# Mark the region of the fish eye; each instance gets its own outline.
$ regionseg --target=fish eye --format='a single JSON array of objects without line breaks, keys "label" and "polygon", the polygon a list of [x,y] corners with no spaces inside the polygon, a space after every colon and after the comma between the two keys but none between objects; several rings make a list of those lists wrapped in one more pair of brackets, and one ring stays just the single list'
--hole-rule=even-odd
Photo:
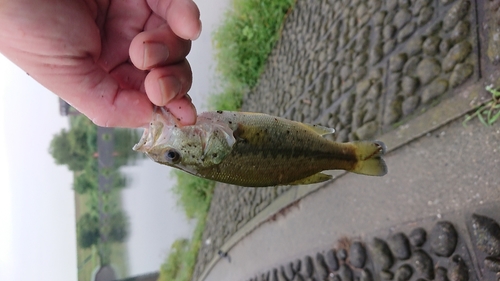
[{"label": "fish eye", "polygon": [[179,162],[181,157],[180,156],[179,152],[178,152],[174,149],[170,149],[166,151],[164,155],[167,162],[172,163],[174,164]]}]

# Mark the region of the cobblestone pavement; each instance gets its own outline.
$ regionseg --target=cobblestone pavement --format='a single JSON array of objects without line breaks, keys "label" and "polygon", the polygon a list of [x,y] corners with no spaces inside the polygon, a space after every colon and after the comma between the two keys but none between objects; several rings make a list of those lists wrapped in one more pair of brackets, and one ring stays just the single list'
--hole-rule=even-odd
[{"label": "cobblestone pavement", "polygon": [[287,186],[260,188],[252,188],[228,185],[229,184],[217,184],[211,203],[202,240],[202,245],[198,257],[193,280],[197,280],[197,277],[201,275],[205,267],[218,252],[221,247],[236,231],[240,229],[252,218],[270,204],[276,198],[291,187]]},{"label": "cobblestone pavement", "polygon": [[[257,86],[244,97],[243,110],[266,113],[308,123],[319,124],[336,128],[336,141],[348,141],[374,138],[390,131],[446,99],[451,99],[469,86],[478,83],[485,85],[492,83],[498,85],[498,75],[490,75],[500,62],[500,1],[440,0],[391,0],[317,1],[299,0],[285,21],[281,38],[273,51]],[[197,279],[222,245],[249,220],[289,188],[285,187],[256,189],[239,187],[230,187],[221,184],[216,187],[193,279]]]},{"label": "cobblestone pavement", "polygon": [[[451,215],[438,221],[433,217],[399,226],[389,231],[380,231],[369,239],[345,238],[339,241],[335,247],[296,259],[278,267],[272,268],[248,281],[317,280],[339,281],[344,280],[358,280],[362,281],[385,280],[497,280],[500,273],[500,220],[498,205],[488,209],[484,208],[479,212],[494,215],[497,220],[481,214],[474,213],[466,215],[462,213]],[[473,241],[472,248],[478,261],[476,265],[468,250],[467,241]]]}]

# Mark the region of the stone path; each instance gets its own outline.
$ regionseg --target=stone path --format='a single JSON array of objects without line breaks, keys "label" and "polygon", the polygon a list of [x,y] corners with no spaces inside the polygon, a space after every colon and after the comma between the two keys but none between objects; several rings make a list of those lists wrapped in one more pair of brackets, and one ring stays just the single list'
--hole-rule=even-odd
[{"label": "stone path", "polygon": [[[464,128],[461,118],[429,133],[389,153],[385,158],[390,169],[388,174],[382,178],[362,177],[352,174],[346,174],[303,198],[262,224],[230,247],[223,246],[232,260],[219,259],[202,281],[238,280],[245,281],[268,276],[272,280],[274,270],[282,276],[282,267],[286,271],[290,264],[301,259],[302,267],[295,280],[324,280],[315,275],[324,273],[316,260],[319,252],[326,260],[328,252],[340,253],[343,249],[347,255],[336,255],[340,265],[345,264],[345,272],[352,271],[354,277],[360,277],[362,269],[370,271],[374,280],[381,280],[396,273],[401,266],[411,267],[412,273],[408,280],[426,279],[415,260],[423,250],[433,262],[435,272],[438,266],[447,270],[447,279],[434,278],[434,280],[494,280],[498,270],[487,264],[499,258],[493,251],[488,254],[485,249],[497,249],[500,233],[498,228],[500,199],[500,184],[497,171],[500,164],[500,124],[490,127],[483,127],[477,119]],[[453,258],[457,254],[465,261],[469,278],[452,278]],[[366,251],[365,265],[360,269],[351,263],[353,247],[358,242]],[[411,242],[403,248],[410,253],[410,259],[403,259],[401,246],[393,247],[391,240],[405,240],[404,236]],[[313,259],[314,279],[308,279],[304,266],[308,255]],[[412,232],[420,228],[424,229],[426,236],[425,242],[411,243],[415,236]],[[344,273],[334,268],[328,270],[328,278],[338,279]],[[375,238],[385,241],[390,251],[376,252],[382,242],[375,243]],[[375,256],[392,256],[392,262],[384,266]],[[473,223],[473,214],[492,218],[479,223]],[[450,257],[441,253],[440,248],[454,249]],[[450,226],[446,234],[437,225],[445,222]],[[490,229],[478,235],[474,231]],[[454,230],[457,238],[455,248],[451,241],[455,240]],[[484,241],[493,242],[485,247]],[[486,238],[479,243],[479,236]]]},{"label": "stone path", "polygon": [[202,246],[198,255],[198,259],[194,274],[194,276],[200,276],[208,263],[214,258],[225,243],[252,218],[261,211],[268,206],[285,191],[290,189],[290,186],[259,188],[249,188],[224,184],[217,184],[215,189],[202,240]]},{"label": "stone path", "polygon": [[[498,204],[489,209],[482,208],[481,213],[492,214],[497,220],[487,216],[474,213],[464,216],[461,212],[448,216],[453,222],[444,219],[438,221],[433,217],[397,226],[389,231],[381,231],[368,239],[352,238],[346,237],[339,241],[337,246],[318,252],[314,256],[307,255],[261,273],[248,281],[313,280],[326,280],[330,281],[353,280],[367,281],[378,280],[496,280],[500,272],[500,220]],[[472,246],[474,256],[478,258],[477,264],[468,251],[468,241],[473,241]]]},{"label": "stone path", "polygon": [[[294,9],[286,19],[281,38],[271,55],[266,68],[256,88],[244,98],[243,110],[267,113],[303,122],[333,127],[337,130],[336,141],[370,139],[391,133],[396,128],[435,108],[429,122],[447,113],[439,109],[441,105],[459,98],[467,91],[482,89],[489,84],[500,85],[498,66],[500,62],[500,1],[438,0],[394,0],[316,1],[298,0]],[[218,251],[253,218],[290,190],[290,187],[256,189],[218,185],[215,191],[193,280],[198,280],[212,265]],[[427,131],[417,129],[412,133],[423,134]]]}]

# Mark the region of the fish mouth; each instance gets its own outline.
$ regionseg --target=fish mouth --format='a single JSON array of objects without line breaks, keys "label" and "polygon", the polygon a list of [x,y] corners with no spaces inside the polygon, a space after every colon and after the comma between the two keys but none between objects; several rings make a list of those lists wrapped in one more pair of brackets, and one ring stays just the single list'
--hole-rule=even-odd
[{"label": "fish mouth", "polygon": [[166,109],[162,107],[155,106],[150,124],[148,128],[145,128],[142,136],[138,143],[133,146],[133,150],[142,152],[147,153],[156,145],[157,141],[162,135],[166,135],[167,131],[173,127],[179,126],[177,119]]},{"label": "fish mouth", "polygon": [[152,147],[156,141],[157,137],[156,139],[154,135],[154,128],[150,128],[153,126],[153,123],[150,123],[150,127],[149,128],[145,128],[142,136],[138,143],[133,146],[133,150],[136,151],[144,152],[145,153],[149,151]]}]

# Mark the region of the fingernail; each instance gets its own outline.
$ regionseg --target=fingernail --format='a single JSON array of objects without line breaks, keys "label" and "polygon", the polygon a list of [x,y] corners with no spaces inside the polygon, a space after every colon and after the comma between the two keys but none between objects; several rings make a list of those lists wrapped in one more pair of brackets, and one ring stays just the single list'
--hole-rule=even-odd
[{"label": "fingernail", "polygon": [[194,36],[195,37],[191,39],[194,40],[198,39],[202,31],[202,23],[200,19],[199,21],[199,25],[200,27],[197,34]]},{"label": "fingernail", "polygon": [[161,106],[163,106],[176,97],[180,92],[182,87],[180,81],[174,77],[168,76],[166,77],[161,77],[159,80],[159,84],[162,97],[162,102]]},{"label": "fingernail", "polygon": [[150,42],[144,42],[143,66],[144,69],[148,69],[156,66],[161,64],[165,62],[169,56],[169,51],[167,47],[163,44],[162,43]]}]

